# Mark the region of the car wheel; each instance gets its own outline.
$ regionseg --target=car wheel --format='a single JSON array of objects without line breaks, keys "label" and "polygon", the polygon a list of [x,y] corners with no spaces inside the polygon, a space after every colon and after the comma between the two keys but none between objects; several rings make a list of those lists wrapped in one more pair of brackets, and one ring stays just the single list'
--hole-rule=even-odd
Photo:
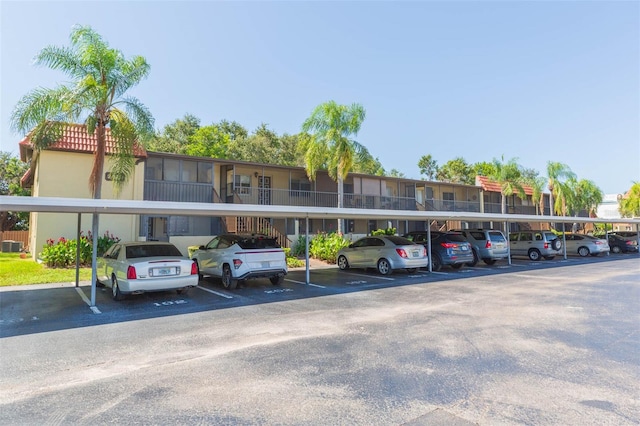
[{"label": "car wheel", "polygon": [[535,261],[539,261],[541,258],[541,253],[536,249],[530,249],[528,253],[528,256],[530,260]]},{"label": "car wheel", "polygon": [[349,265],[347,260],[345,256],[341,255],[338,259],[338,263],[337,261],[340,270],[344,270],[349,269]]},{"label": "car wheel", "polygon": [[237,282],[238,281],[233,278],[231,270],[229,266],[229,265],[224,264],[221,278],[224,288],[229,289],[235,289],[237,286]]},{"label": "car wheel", "polygon": [[407,272],[412,273],[413,273],[417,272],[418,268],[406,268]]},{"label": "car wheel", "polygon": [[119,287],[117,279],[115,276],[112,276],[112,298],[117,301],[120,301],[124,299],[124,296],[120,290]]},{"label": "car wheel", "polygon": [[283,283],[284,279],[284,275],[278,275],[270,277],[270,280],[273,285],[280,285]]},{"label": "car wheel", "polygon": [[388,260],[384,258],[383,258],[379,260],[377,264],[377,268],[378,272],[382,275],[389,275],[392,271],[391,265],[390,264]]},{"label": "car wheel", "polygon": [[432,259],[432,271],[436,272],[441,270],[442,268],[442,261],[439,256],[435,255]]},{"label": "car wheel", "polygon": [[556,238],[552,241],[551,245],[554,250],[559,251],[562,247],[562,242],[561,240]]},{"label": "car wheel", "polygon": [[589,249],[586,247],[581,247],[578,249],[578,253],[581,257],[585,257],[589,255],[590,253]]},{"label": "car wheel", "polygon": [[483,259],[483,262],[488,265],[494,265],[496,262],[496,260],[494,259]]},{"label": "car wheel", "polygon": [[473,250],[473,261],[471,262],[466,263],[466,266],[473,267],[478,263],[479,259],[477,254],[475,250]]},{"label": "car wheel", "polygon": [[452,264],[451,266],[452,268],[458,270],[456,269],[460,269],[463,265],[463,264],[458,263],[460,264]]},{"label": "car wheel", "polygon": [[187,288],[180,288],[182,289],[177,289],[176,291],[178,295],[184,295],[188,293],[189,289]]},{"label": "car wheel", "polygon": [[620,253],[621,251],[620,247],[618,246],[612,246],[611,249],[612,252],[615,253]]}]

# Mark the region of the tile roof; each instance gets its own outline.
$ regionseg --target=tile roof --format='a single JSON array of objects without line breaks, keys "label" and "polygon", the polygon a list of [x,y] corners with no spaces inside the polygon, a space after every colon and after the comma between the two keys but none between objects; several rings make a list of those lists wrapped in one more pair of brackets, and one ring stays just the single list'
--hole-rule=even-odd
[{"label": "tile roof", "polygon": [[[89,153],[94,153],[97,145],[97,139],[96,135],[89,135],[84,124],[70,124],[64,129],[62,138],[47,148],[48,150]],[[30,139],[30,135],[27,135],[23,140],[19,142],[20,151],[22,160],[27,162],[27,151],[33,150],[33,145]],[[105,150],[106,154],[113,154],[115,150],[115,141],[111,135],[110,128],[106,128],[106,145]],[[147,153],[143,146],[135,142],[133,155],[138,158],[147,158]]]},{"label": "tile roof", "polygon": [[[483,191],[500,193],[501,191],[500,185],[496,181],[492,181],[488,178],[484,176],[476,176],[476,184],[481,187]],[[523,188],[525,191],[526,195],[533,195],[533,189],[529,186],[523,184]]]}]

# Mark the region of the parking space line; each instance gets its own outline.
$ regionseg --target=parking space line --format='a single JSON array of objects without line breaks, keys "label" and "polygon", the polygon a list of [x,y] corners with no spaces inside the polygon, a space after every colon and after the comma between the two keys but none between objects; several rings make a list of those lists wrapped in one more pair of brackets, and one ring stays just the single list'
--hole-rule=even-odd
[{"label": "parking space line", "polygon": [[196,288],[200,289],[203,291],[204,291],[217,295],[228,299],[232,299],[234,297],[223,293],[218,292],[205,288],[201,286],[197,286]]},{"label": "parking space line", "polygon": [[326,288],[326,286],[319,285],[311,283],[308,284],[304,282],[288,279],[284,279],[284,281],[286,281],[294,283],[303,285],[307,285],[316,287],[321,288]]},{"label": "parking space line", "polygon": [[356,273],[348,272],[349,275],[360,276],[370,278],[377,278],[385,280],[394,281],[395,281],[395,278],[391,278],[380,276],[373,276],[369,275],[361,274]]},{"label": "parking space line", "polygon": [[75,287],[75,289],[85,303],[90,307],[91,311],[95,314],[101,314],[101,311],[95,306],[92,307],[90,301],[79,287]]}]

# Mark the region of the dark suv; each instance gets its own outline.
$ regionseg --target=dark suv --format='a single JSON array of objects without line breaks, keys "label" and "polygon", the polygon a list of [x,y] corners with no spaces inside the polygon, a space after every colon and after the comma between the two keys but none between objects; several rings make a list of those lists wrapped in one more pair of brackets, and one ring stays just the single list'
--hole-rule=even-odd
[{"label": "dark suv", "polygon": [[[431,262],[433,271],[439,271],[443,265],[450,265],[453,269],[458,269],[465,264],[472,263],[474,258],[471,245],[460,232],[449,232],[431,231]],[[427,237],[427,231],[414,231],[404,235],[404,237],[412,241],[422,244],[426,247],[428,246]]]},{"label": "dark suv", "polygon": [[459,231],[467,240],[472,246],[474,260],[466,266],[475,266],[481,258],[486,265],[492,265],[499,260],[508,258],[509,252],[508,242],[503,233],[498,230],[490,230],[477,229],[473,230],[463,230]]}]

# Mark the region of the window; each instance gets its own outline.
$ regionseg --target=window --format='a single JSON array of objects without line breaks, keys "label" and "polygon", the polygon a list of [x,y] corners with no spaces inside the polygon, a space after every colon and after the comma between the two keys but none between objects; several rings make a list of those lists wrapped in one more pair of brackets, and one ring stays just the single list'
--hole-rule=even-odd
[{"label": "window", "polygon": [[179,181],[180,161],[175,159],[164,159],[163,176],[163,180],[168,181]]},{"label": "window", "polygon": [[443,205],[446,210],[453,210],[454,208],[454,193],[450,192],[443,192]]},{"label": "window", "polygon": [[251,186],[251,177],[248,175],[236,175],[235,178],[235,187],[238,191],[239,194],[250,194]]},{"label": "window", "polygon": [[213,182],[213,165],[210,163],[202,162],[198,162],[198,173],[197,182],[202,183],[209,183],[209,184]]},{"label": "window", "polygon": [[146,179],[151,180],[162,180],[162,158],[148,158],[146,162]]},{"label": "window", "polygon": [[300,196],[309,197],[311,189],[311,182],[307,179],[292,179],[291,184],[291,196]]},{"label": "window", "polygon": [[194,161],[186,161],[186,160],[182,162],[182,177],[181,181],[186,182],[197,182],[198,173],[197,172],[198,167],[198,163]]}]

